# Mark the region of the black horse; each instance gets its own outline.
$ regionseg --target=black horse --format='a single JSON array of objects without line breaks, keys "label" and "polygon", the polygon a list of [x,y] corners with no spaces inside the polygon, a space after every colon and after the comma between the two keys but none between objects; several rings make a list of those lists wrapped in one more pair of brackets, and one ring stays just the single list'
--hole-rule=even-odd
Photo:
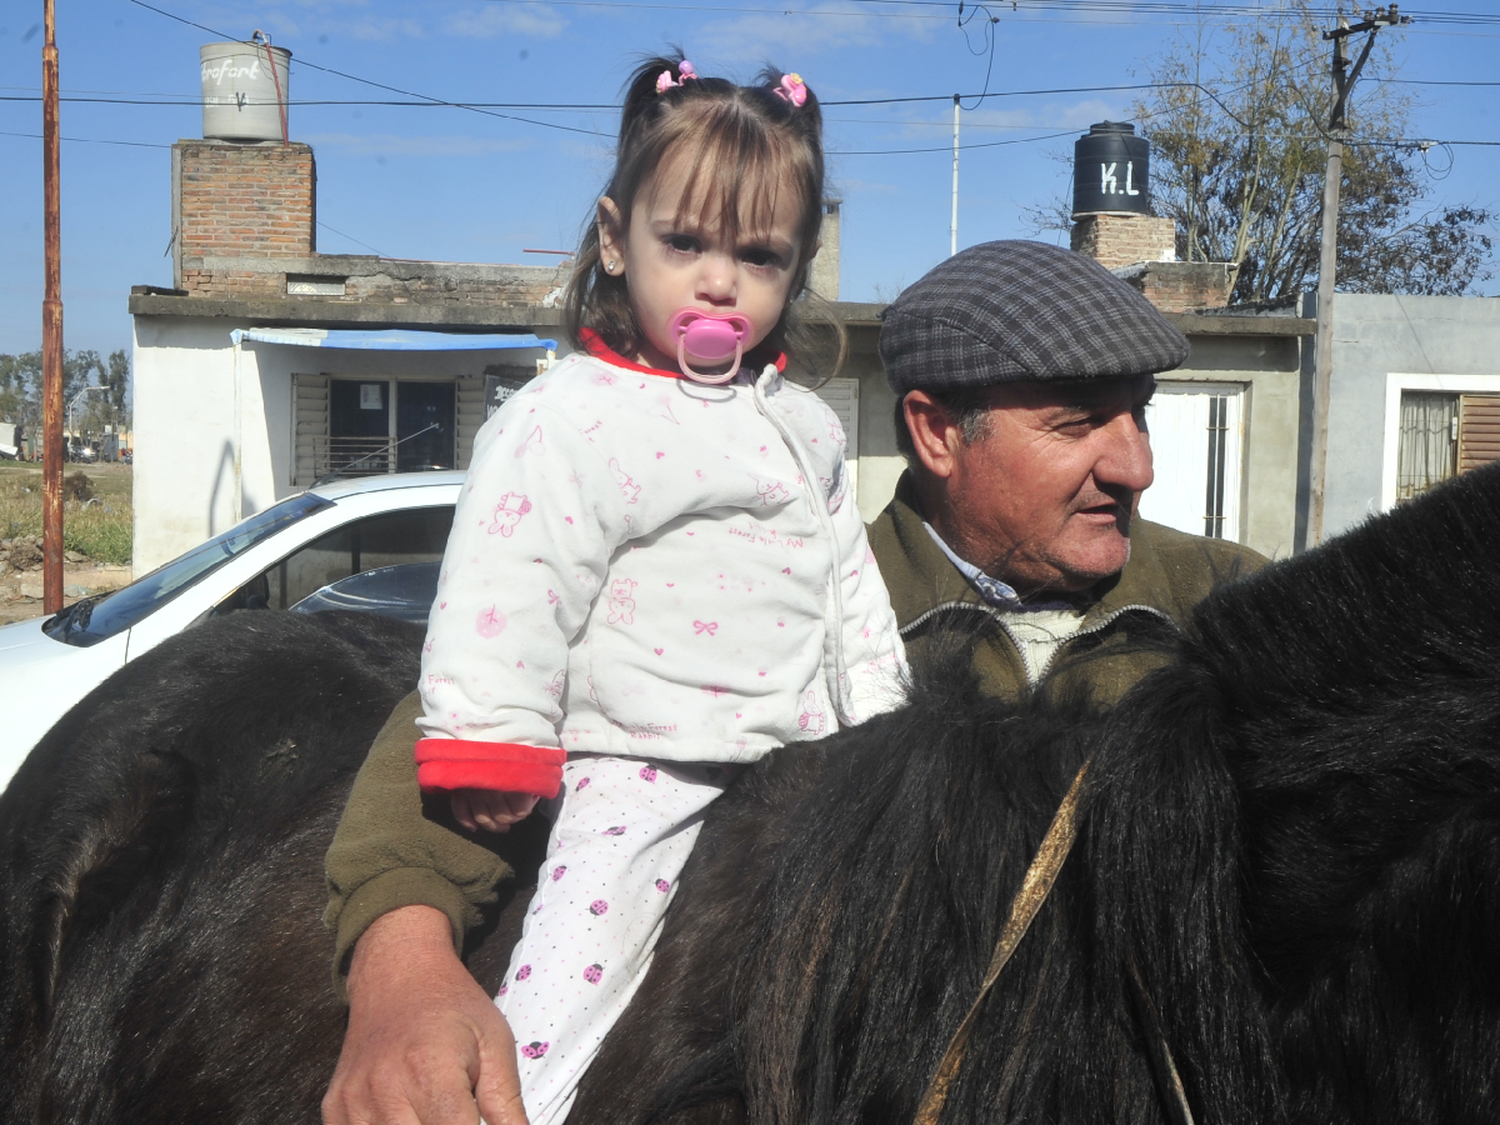
[{"label": "black horse", "polygon": [[[584,1081],[573,1121],[907,1122],[978,986],[1020,880],[1076,770],[1089,759],[1077,843],[1054,890],[983,1008],[943,1120],[1180,1122],[1188,1110],[1204,1123],[1500,1121],[1500,755],[1500,468],[1473,474],[1310,554],[1219,592],[1200,607],[1173,660],[1110,712],[1043,696],[1017,708],[981,698],[954,666],[916,685],[908,707],[832,738],[773,754],[716,805],[683,878],[649,978]],[[329,988],[320,860],[362,750],[415,674],[416,634],[391,622],[264,615],[199,628],[130,665],[81,704],[42,742],[0,801],[0,892],[5,895],[0,993],[0,1103],[15,1121],[312,1121],[338,1051],[344,1017]],[[469,967],[494,992],[508,948],[503,915],[474,941]],[[533,854],[536,833],[505,844]]]}]

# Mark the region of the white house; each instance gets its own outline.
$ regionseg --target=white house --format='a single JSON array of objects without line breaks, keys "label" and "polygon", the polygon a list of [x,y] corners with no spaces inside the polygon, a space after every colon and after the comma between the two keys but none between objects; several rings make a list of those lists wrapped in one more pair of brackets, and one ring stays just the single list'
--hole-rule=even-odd
[{"label": "white house", "polygon": [[[133,289],[135,406],[135,566],[142,573],[329,472],[466,467],[472,436],[494,404],[554,353],[565,349],[558,305],[571,263],[556,267],[422,262],[316,252],[316,172],[312,148],[297,143],[184,140],[172,147],[173,287]],[[1201,315],[1185,310],[1224,302],[1222,267],[1140,260],[1141,217],[1105,217],[1090,228],[1084,249],[1132,278],[1189,335],[1194,353],[1165,383],[1151,418],[1159,481],[1143,502],[1148,516],[1197,532],[1235,539],[1270,554],[1289,554],[1294,541],[1302,341],[1311,323],[1296,317]],[[817,387],[846,425],[859,510],[871,520],[886,503],[903,465],[894,445],[894,402],[875,352],[881,305],[834,302],[849,334],[849,357],[838,376]],[[837,294],[837,202],[829,203],[816,287]]]}]

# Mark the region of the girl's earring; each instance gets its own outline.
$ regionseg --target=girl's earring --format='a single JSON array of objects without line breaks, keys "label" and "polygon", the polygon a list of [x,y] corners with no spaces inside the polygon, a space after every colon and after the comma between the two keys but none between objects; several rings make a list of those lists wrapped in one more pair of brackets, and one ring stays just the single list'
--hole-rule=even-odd
[{"label": "girl's earring", "polygon": [[616,260],[609,260],[605,265],[606,274],[607,273],[611,275],[615,272],[616,264]]}]

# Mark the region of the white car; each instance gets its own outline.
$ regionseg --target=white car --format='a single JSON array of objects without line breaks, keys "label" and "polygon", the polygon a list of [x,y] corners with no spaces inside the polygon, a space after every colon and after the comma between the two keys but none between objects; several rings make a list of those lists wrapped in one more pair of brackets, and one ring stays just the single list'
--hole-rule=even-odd
[{"label": "white car", "polygon": [[33,746],[59,718],[115,670],[182,630],[209,618],[237,611],[359,609],[426,621],[463,474],[456,471],[373,476],[316,486],[271,506],[117,591],[85,599],[54,616],[0,626],[0,788],[6,785]]}]

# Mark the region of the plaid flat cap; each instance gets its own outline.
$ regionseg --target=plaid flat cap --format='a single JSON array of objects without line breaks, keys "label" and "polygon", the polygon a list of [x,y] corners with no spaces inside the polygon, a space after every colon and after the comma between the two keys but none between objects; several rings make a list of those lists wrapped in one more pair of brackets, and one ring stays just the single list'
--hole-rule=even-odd
[{"label": "plaid flat cap", "polygon": [[899,395],[915,388],[943,391],[1010,381],[1132,377],[1176,368],[1189,356],[1189,341],[1138,291],[1090,258],[1072,251],[1033,241],[1005,240],[973,245],[948,259],[905,290],[884,312],[878,348],[891,386]]}]

